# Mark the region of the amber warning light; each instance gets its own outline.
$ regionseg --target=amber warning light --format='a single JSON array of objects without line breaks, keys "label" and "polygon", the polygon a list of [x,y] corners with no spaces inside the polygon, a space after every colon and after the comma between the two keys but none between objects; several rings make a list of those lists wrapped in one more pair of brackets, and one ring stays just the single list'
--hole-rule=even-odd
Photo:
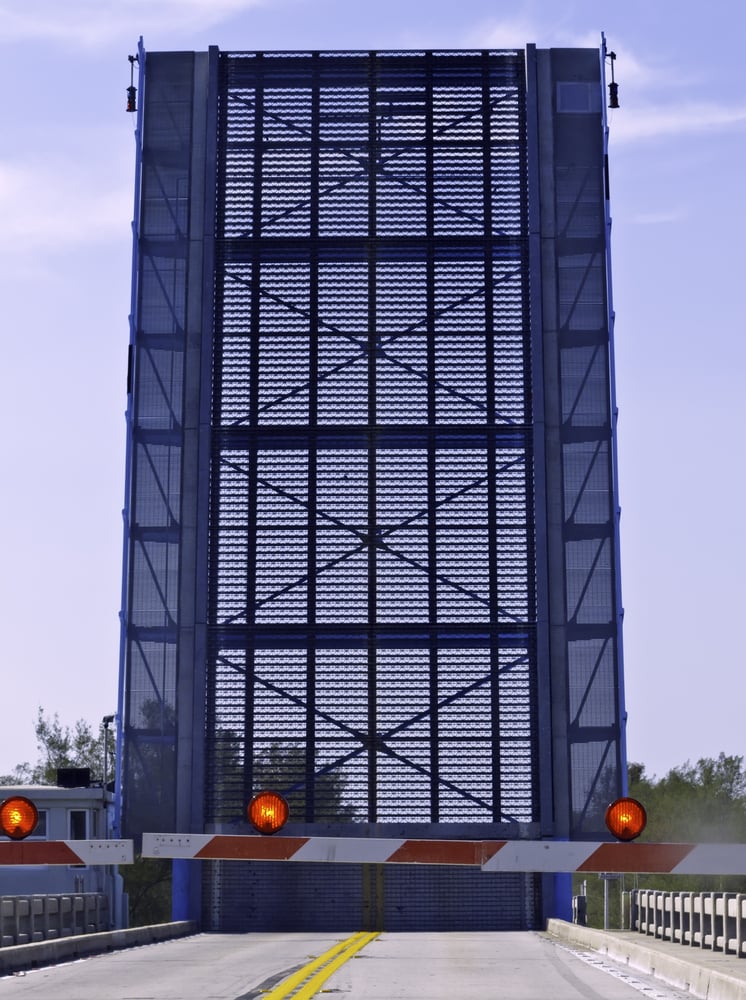
[{"label": "amber warning light", "polygon": [[634,798],[625,797],[616,800],[609,805],[606,811],[605,818],[606,825],[610,832],[618,839],[624,841],[630,841],[636,839],[644,831],[647,821],[646,811],[642,804]]},{"label": "amber warning light", "polygon": [[22,796],[16,796],[4,800],[0,806],[0,828],[5,835],[15,840],[20,840],[32,834],[38,822],[38,810],[32,801]]},{"label": "amber warning light", "polygon": [[248,818],[257,831],[263,834],[273,834],[280,830],[286,823],[289,815],[289,807],[287,801],[278,793],[271,791],[262,791],[253,797],[247,808]]}]

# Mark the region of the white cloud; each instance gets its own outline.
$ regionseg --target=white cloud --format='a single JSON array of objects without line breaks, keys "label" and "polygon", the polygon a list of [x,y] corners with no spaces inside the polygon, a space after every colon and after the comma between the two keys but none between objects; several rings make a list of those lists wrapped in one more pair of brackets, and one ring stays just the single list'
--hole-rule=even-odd
[{"label": "white cloud", "polygon": [[502,49],[523,48],[529,43],[534,43],[541,47],[566,47],[599,48],[601,41],[601,32],[579,32],[567,30],[559,20],[552,22],[545,17],[534,19],[525,15],[519,15],[498,20],[491,19],[472,28],[465,35],[464,42],[468,47]]},{"label": "white cloud", "polygon": [[686,217],[686,212],[676,209],[667,211],[643,212],[633,215],[630,220],[631,224],[642,225],[660,225],[677,223],[683,221]]},{"label": "white cloud", "polygon": [[[492,19],[469,29],[464,38],[464,45],[480,48],[524,48],[527,43],[534,43],[540,48],[600,48],[602,30],[587,30],[579,31],[566,25],[559,13],[555,21],[544,17],[534,19],[523,15],[496,20]],[[665,58],[656,52],[657,63],[653,64],[648,63],[626,47],[624,40],[617,35],[612,38],[606,35],[607,52],[614,51],[617,57],[614,68],[615,79],[628,91],[657,84],[677,85],[683,81],[678,72],[667,65]],[[607,62],[606,77],[611,79],[611,67]]]},{"label": "white cloud", "polygon": [[101,45],[124,34],[145,33],[167,28],[174,35],[211,26],[253,7],[259,6],[265,0],[125,0],[39,0],[23,5],[16,0],[0,0],[0,19],[3,24],[1,41],[7,44],[25,40],[52,40],[87,46]]},{"label": "white cloud", "polygon": [[524,48],[527,43],[536,41],[536,26],[529,18],[520,15],[498,21],[490,20],[475,27],[466,34],[465,43],[468,47],[504,49]]},{"label": "white cloud", "polygon": [[644,107],[624,106],[610,118],[610,134],[612,143],[627,143],[643,140],[719,131],[735,127],[739,129],[746,127],[746,104],[732,107],[702,102],[693,102],[674,106]]},{"label": "white cloud", "polygon": [[133,211],[132,178],[103,179],[92,170],[83,171],[78,163],[51,159],[44,162],[0,163],[0,214],[3,238],[0,244],[0,255],[20,269],[25,259],[67,252],[71,247],[99,243],[118,237],[126,238]]},{"label": "white cloud", "polygon": [[[700,87],[699,82],[690,76],[682,77],[680,68],[665,55],[656,54],[656,63],[649,63],[625,47],[623,38],[607,38],[607,49],[615,52],[614,76],[619,86],[621,109],[610,114],[611,140],[618,144],[743,127],[746,122],[746,104],[728,107],[717,103],[693,99],[671,104],[651,104],[651,99],[670,97],[674,88],[680,94]],[[579,32],[567,26],[559,12],[555,19],[535,18],[522,14],[497,20],[493,19],[470,28],[464,40],[468,46],[498,48],[522,48],[531,41],[541,48],[560,47],[600,48],[601,32],[587,31]],[[607,62],[606,80],[611,80],[611,69]],[[647,100],[646,104],[639,103],[642,98]]]}]

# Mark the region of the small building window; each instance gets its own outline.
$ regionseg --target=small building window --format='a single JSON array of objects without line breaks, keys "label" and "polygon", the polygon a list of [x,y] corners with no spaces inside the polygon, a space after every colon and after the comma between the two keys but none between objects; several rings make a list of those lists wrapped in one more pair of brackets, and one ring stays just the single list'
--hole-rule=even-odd
[{"label": "small building window", "polygon": [[88,814],[87,810],[82,810],[74,809],[69,811],[69,840],[83,840],[88,839],[88,824],[87,820]]},{"label": "small building window", "polygon": [[48,814],[46,809],[38,809],[38,822],[31,836],[32,838],[47,839],[47,820]]}]

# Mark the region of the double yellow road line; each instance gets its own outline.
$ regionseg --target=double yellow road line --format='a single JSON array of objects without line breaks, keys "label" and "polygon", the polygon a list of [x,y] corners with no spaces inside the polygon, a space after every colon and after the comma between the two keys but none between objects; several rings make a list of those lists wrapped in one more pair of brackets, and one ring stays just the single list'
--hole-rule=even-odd
[{"label": "double yellow road line", "polygon": [[317,958],[308,963],[264,996],[264,1000],[310,1000],[320,989],[329,977],[348,960],[379,935],[380,932],[359,932],[346,940],[339,943]]}]

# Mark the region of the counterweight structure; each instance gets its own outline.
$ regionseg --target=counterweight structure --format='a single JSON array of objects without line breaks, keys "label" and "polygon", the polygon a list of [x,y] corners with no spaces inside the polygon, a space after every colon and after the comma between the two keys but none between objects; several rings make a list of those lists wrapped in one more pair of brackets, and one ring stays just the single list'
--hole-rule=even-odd
[{"label": "counterweight structure", "polygon": [[[124,832],[237,829],[252,792],[268,784],[287,794],[298,831],[350,827],[369,837],[393,824],[461,836],[596,837],[602,829],[603,808],[621,788],[624,761],[605,121],[603,110],[603,50],[518,51],[323,53],[142,53],[131,351],[122,661],[122,785]],[[224,929],[252,890],[217,865],[205,871],[202,916]],[[510,926],[531,926],[550,897],[547,881],[514,877],[502,913]],[[359,871],[360,901],[350,881],[351,922],[358,902],[375,924],[398,891]],[[199,909],[199,878],[182,876],[186,912]],[[495,927],[495,904],[483,903],[481,920]],[[424,904],[409,925],[425,926]]]}]

